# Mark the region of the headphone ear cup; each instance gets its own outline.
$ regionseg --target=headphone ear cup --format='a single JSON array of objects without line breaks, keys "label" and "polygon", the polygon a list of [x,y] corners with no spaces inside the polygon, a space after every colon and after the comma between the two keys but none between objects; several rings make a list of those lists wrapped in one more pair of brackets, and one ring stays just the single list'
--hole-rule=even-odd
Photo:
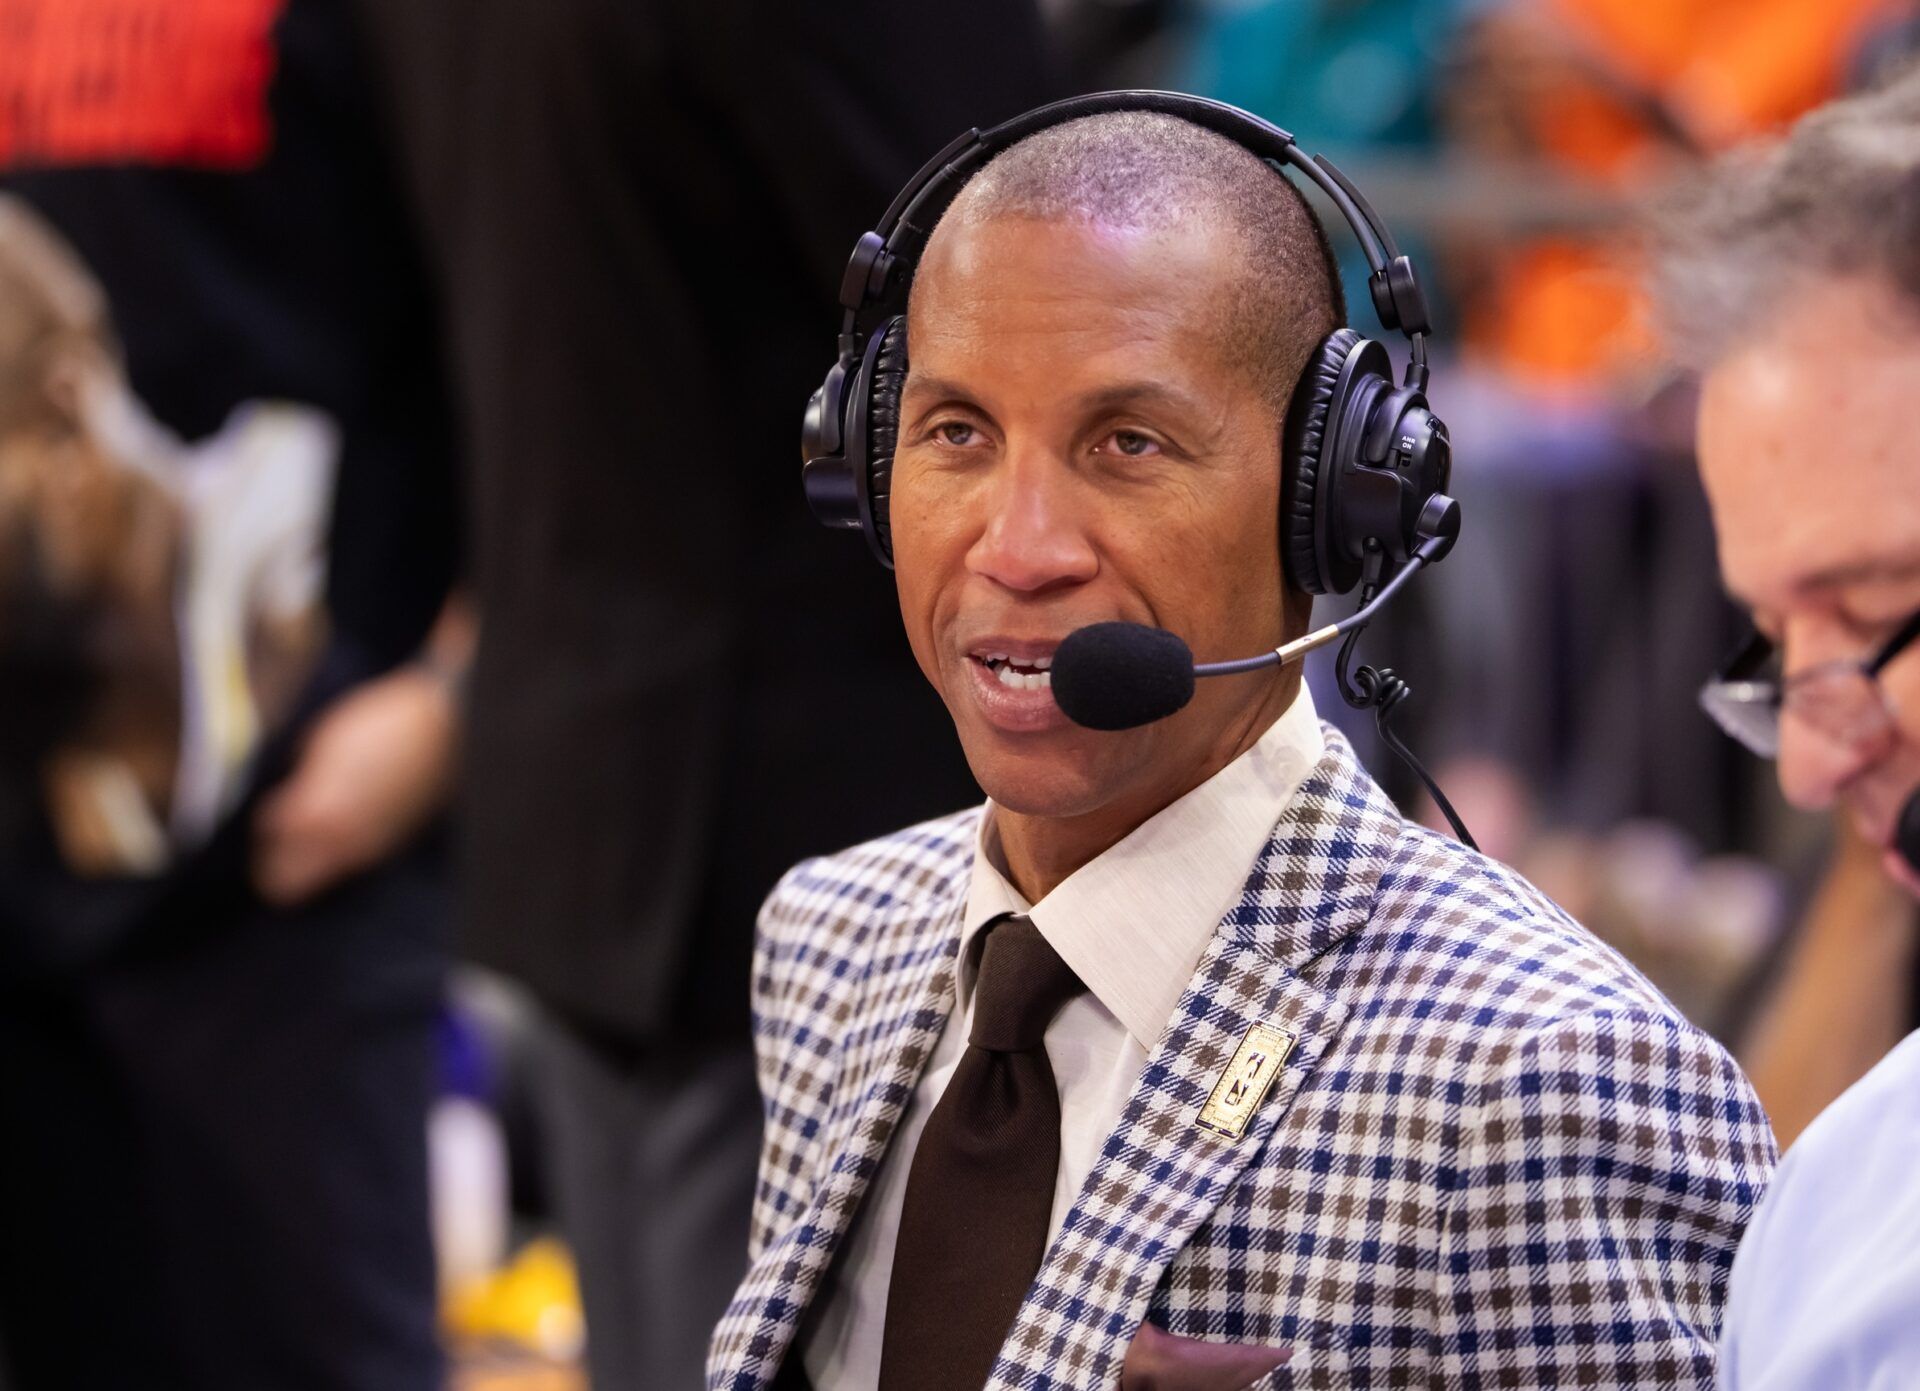
[{"label": "headphone ear cup", "polygon": [[1344,361],[1363,337],[1356,329],[1339,328],[1322,341],[1308,361],[1295,388],[1288,412],[1283,458],[1285,471],[1281,529],[1283,561],[1287,575],[1294,585],[1309,594],[1323,595],[1333,588],[1318,552],[1316,507],[1325,504],[1321,496],[1323,452],[1331,410]]},{"label": "headphone ear cup", "polygon": [[901,396],[908,370],[906,322],[904,316],[896,316],[887,323],[875,359],[868,393],[867,470],[867,491],[876,548],[890,566],[892,561],[892,551],[889,507],[892,469],[897,442]]}]

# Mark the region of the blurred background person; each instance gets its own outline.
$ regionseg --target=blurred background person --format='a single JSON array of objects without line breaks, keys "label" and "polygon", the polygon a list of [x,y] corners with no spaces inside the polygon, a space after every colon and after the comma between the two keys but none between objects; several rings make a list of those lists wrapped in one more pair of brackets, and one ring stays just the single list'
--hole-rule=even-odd
[{"label": "blurred background person", "polygon": [[[1714,154],[1778,132],[1803,112],[1902,63],[1914,44],[1914,7],[1880,0],[1641,6],[1609,0],[1554,0],[1490,9],[1464,34],[1447,87],[1448,124],[1461,148],[1505,166],[1536,169],[1570,215],[1520,222],[1512,233],[1458,246],[1468,356],[1489,368],[1478,394],[1504,442],[1505,507],[1547,477],[1564,502],[1544,516],[1535,503],[1496,518],[1508,542],[1476,559],[1545,543],[1546,607],[1559,621],[1533,629],[1538,674],[1514,686],[1511,661],[1493,661],[1480,679],[1528,707],[1511,727],[1530,739],[1559,722],[1569,734],[1516,760],[1557,774],[1523,795],[1550,798],[1574,821],[1509,852],[1545,857],[1674,997],[1732,1040],[1787,1147],[1814,1114],[1883,1055],[1913,1021],[1915,907],[1887,886],[1845,822],[1790,817],[1731,743],[1699,740],[1700,718],[1685,708],[1703,656],[1736,647],[1749,628],[1716,591],[1704,498],[1693,477],[1691,396],[1643,309],[1633,208],[1698,178]],[[1473,740],[1515,767],[1512,735]]]},{"label": "blurred background person", "polygon": [[19,1389],[429,1388],[442,1384],[427,1217],[425,1118],[433,1087],[443,914],[438,876],[408,850],[445,788],[456,723],[445,683],[418,664],[453,575],[457,506],[432,319],[349,10],[338,1],[0,0],[0,186],[9,193],[0,320],[0,702],[7,712],[0,918],[0,1328]]},{"label": "blurred background person", "polygon": [[373,25],[441,295],[473,480],[472,578],[482,632],[472,675],[460,814],[463,951],[530,989],[537,1011],[527,1080],[546,1143],[542,1169],[579,1270],[592,1382],[602,1388],[698,1386],[707,1338],[742,1270],[760,1124],[747,1017],[749,956],[758,904],[789,864],[978,796],[900,636],[891,591],[855,542],[823,555],[795,483],[800,406],[819,379],[819,340],[837,314],[831,297],[855,238],[921,159],[973,123],[1012,114],[1053,94],[1046,45],[1032,0],[806,5],[729,0],[641,5],[384,0]]},{"label": "blurred background person", "polygon": [[1920,897],[1920,473],[1912,457],[1909,420],[1920,347],[1920,67],[1874,91],[1812,112],[1784,138],[1719,164],[1672,209],[1661,281],[1674,340],[1702,373],[1698,419],[1699,463],[1712,507],[1726,589],[1751,613],[1756,636],[1703,693],[1703,703],[1742,745],[1775,761],[1781,790],[1793,804],[1845,817],[1842,856],[1775,997],[1761,1040],[1774,1054],[1796,1045],[1809,1053],[1794,1100],[1808,1105],[1822,1087],[1846,1092],[1809,1124],[1788,1155],[1741,1248],[1731,1284],[1720,1385],[1726,1388],[1861,1388],[1909,1383],[1920,1360],[1920,1189],[1912,1161],[1920,1123],[1920,1033],[1854,1081],[1906,1024],[1887,1006],[1910,999],[1911,922],[1897,923],[1870,894],[1868,866],[1905,894]]}]

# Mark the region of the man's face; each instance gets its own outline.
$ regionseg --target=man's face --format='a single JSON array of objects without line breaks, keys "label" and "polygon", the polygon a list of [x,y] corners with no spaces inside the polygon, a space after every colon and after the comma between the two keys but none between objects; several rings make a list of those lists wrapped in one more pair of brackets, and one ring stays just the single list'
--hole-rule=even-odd
[{"label": "man's face", "polygon": [[1219,288],[1232,284],[1234,245],[1213,231],[1150,232],[1005,217],[943,228],[929,247],[916,284],[891,509],[900,603],[914,654],[950,710],[974,774],[996,803],[1029,816],[1066,818],[1096,813],[1141,819],[1195,785],[1255,739],[1294,688],[1273,673],[1203,682],[1193,702],[1177,716],[1126,733],[1092,732],[1068,722],[1036,675],[1068,632],[1115,619],[1164,627],[1185,638],[1200,660],[1245,656],[1282,640],[1282,584],[1277,537],[1280,413],[1245,368],[1229,365],[1221,342]]},{"label": "man's face", "polygon": [[[1730,593],[1751,609],[1760,628],[1780,646],[1788,675],[1821,663],[1867,657],[1920,605],[1920,462],[1911,427],[1920,372],[1920,327],[1893,319],[1893,292],[1855,279],[1814,282],[1734,355],[1710,372],[1704,384],[1699,431],[1700,462],[1716,525],[1722,571]],[[1910,649],[1884,669],[1879,682],[1895,714],[1896,738],[1858,747],[1834,742],[1789,711],[1782,720],[1779,773],[1782,790],[1793,804],[1815,809],[1842,802],[1864,837],[1889,847],[1902,805],[1920,783],[1920,650]],[[1920,878],[1890,853],[1887,871],[1919,894]]]}]

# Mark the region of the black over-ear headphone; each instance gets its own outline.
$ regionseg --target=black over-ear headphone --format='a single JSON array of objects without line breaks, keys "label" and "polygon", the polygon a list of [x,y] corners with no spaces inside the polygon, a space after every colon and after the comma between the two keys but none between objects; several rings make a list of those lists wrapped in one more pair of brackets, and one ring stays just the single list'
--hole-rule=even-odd
[{"label": "black over-ear headphone", "polygon": [[1297,587],[1313,594],[1344,594],[1366,577],[1371,587],[1388,563],[1404,563],[1435,520],[1422,514],[1448,486],[1451,458],[1447,428],[1426,404],[1428,306],[1413,266],[1360,192],[1326,158],[1302,153],[1291,134],[1239,108],[1180,93],[1134,90],[1080,96],[1043,106],[983,132],[970,129],[933,157],[898,194],[875,230],[861,234],[847,266],[839,296],[844,311],[835,364],[807,406],[802,444],[804,489],[816,519],[828,526],[862,530],[880,563],[893,565],[888,509],[900,398],[907,372],[905,307],[913,269],[937,220],[970,176],[996,154],[1035,132],[1082,117],[1116,110],[1165,113],[1228,137],[1276,169],[1296,168],[1319,187],[1349,222],[1371,268],[1368,287],[1381,324],[1407,335],[1411,353],[1403,384],[1395,385],[1387,348],[1347,327],[1331,333],[1307,361],[1289,407],[1283,458],[1292,478],[1280,531],[1286,573]]}]

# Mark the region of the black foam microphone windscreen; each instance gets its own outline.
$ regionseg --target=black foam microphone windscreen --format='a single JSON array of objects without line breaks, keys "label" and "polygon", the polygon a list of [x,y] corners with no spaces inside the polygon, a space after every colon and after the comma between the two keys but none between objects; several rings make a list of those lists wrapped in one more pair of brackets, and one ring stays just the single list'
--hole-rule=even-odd
[{"label": "black foam microphone windscreen", "polygon": [[1195,690],[1195,674],[1191,650],[1181,638],[1166,630],[1125,622],[1105,622],[1084,627],[1067,635],[1055,653],[1051,670],[1051,686],[1056,703],[1071,720],[1084,727],[1106,731],[1124,730],[1165,718],[1187,705]]},{"label": "black foam microphone windscreen", "polygon": [[1905,804],[1896,826],[1894,838],[1894,847],[1901,856],[1916,872],[1920,872],[1920,791],[1916,791]]}]

